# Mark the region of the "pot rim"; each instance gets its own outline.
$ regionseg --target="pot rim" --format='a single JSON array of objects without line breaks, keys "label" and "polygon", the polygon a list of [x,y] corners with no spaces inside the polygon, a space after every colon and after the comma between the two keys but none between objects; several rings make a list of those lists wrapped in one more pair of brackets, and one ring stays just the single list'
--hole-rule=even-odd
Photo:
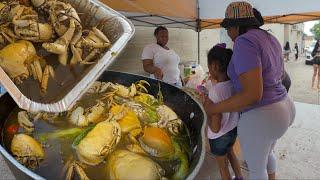
[{"label": "pot rim", "polygon": [[[201,151],[200,155],[199,160],[193,171],[186,177],[187,180],[191,180],[194,179],[199,172],[201,168],[205,158],[205,143],[206,145],[205,138],[205,128],[207,121],[207,116],[202,105],[188,92],[180,88],[178,88],[179,90],[184,92],[185,93],[198,105],[201,110],[203,114],[203,124],[202,124],[200,132],[201,136]],[[46,179],[42,177],[24,166],[17,161],[1,144],[0,146],[0,153],[16,167],[24,173],[30,177],[34,179],[44,180]],[[110,72],[115,72],[125,74],[136,76],[142,76],[147,78],[151,78],[150,77],[142,75],[140,75],[132,73],[116,71],[110,70],[106,70]],[[166,82],[160,81],[164,83]],[[174,87],[176,86],[170,85]],[[200,148],[198,147],[196,146],[196,148]]]}]

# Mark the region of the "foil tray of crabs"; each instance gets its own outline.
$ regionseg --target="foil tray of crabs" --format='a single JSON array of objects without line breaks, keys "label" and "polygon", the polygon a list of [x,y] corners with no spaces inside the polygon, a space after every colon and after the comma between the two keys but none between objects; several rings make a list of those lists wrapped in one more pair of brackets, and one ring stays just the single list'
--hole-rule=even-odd
[{"label": "foil tray of crabs", "polygon": [[110,82],[100,82],[96,81],[93,85],[71,110],[63,113],[29,112],[16,108],[8,118],[5,125],[6,133],[4,139],[5,146],[9,148],[14,157],[22,164],[31,169],[42,177],[50,179],[72,179],[76,178],[85,179],[184,179],[189,171],[189,160],[192,155],[190,144],[190,135],[187,127],[172,109],[164,104],[160,86],[157,96],[149,95],[147,91],[148,82],[141,80],[128,87]]},{"label": "foil tray of crabs", "polygon": [[98,1],[94,0],[9,0],[0,2],[0,67],[1,82],[13,98],[21,108],[31,111],[43,110],[53,112],[59,112],[64,111],[71,107],[73,102],[80,98],[85,91],[114,60],[124,47],[134,33],[134,28],[130,22],[124,17]]}]

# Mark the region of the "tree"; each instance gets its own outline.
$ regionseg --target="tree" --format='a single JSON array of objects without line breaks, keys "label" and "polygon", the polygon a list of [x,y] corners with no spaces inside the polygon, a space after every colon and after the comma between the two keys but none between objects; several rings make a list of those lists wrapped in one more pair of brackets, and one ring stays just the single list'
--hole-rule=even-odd
[{"label": "tree", "polygon": [[320,39],[320,22],[319,22],[315,24],[310,30],[314,35],[315,37],[315,39]]}]

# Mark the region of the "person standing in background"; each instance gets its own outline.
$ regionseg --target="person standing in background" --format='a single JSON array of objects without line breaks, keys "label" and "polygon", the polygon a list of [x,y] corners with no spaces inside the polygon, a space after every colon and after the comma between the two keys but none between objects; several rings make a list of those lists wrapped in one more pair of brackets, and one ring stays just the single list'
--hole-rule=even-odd
[{"label": "person standing in background", "polygon": [[169,37],[167,28],[162,26],[158,26],[154,31],[154,35],[156,39],[156,43],[148,44],[143,50],[141,58],[143,62],[143,68],[146,72],[150,73],[152,78],[158,79],[181,88],[182,84],[179,67],[180,58],[174,50],[170,49],[167,45]]},{"label": "person standing in background", "polygon": [[317,79],[317,84],[315,88],[316,90],[316,88],[320,89],[320,72],[319,68],[320,64],[320,40],[317,40],[316,45],[315,43],[315,47],[312,53],[313,59],[314,57],[313,62],[313,66],[314,72],[312,78],[312,88],[314,88],[314,86],[316,78],[317,77],[318,81]]},{"label": "person standing in background", "polygon": [[295,60],[297,60],[298,59],[299,51],[298,45],[299,44],[295,43],[295,48],[294,46],[295,50]]},{"label": "person standing in background", "polygon": [[289,56],[291,51],[290,46],[288,41],[287,41],[284,47],[284,58],[285,62],[288,62],[289,60]]}]

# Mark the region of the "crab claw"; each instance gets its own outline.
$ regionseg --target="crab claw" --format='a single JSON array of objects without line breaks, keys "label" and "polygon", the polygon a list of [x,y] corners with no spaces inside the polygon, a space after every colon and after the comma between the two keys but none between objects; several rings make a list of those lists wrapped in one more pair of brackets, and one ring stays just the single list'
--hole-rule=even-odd
[{"label": "crab claw", "polygon": [[132,84],[130,88],[129,89],[130,93],[129,91],[129,97],[132,97],[136,95],[137,91],[135,84]]},{"label": "crab claw", "polygon": [[20,111],[18,114],[18,122],[20,126],[24,128],[27,133],[30,133],[34,131],[34,125],[29,119],[29,117],[26,111]]},{"label": "crab claw", "polygon": [[79,126],[88,126],[88,120],[87,122],[84,114],[84,108],[83,108],[79,106],[80,107],[78,107],[73,111],[72,112],[70,118],[71,123],[76,125]]},{"label": "crab claw", "polygon": [[66,33],[53,43],[43,43],[42,46],[49,52],[60,55],[59,56],[59,62],[64,65],[68,64],[67,63],[68,57],[68,47],[73,36],[75,31],[76,26],[74,20],[70,20],[69,28]]}]

